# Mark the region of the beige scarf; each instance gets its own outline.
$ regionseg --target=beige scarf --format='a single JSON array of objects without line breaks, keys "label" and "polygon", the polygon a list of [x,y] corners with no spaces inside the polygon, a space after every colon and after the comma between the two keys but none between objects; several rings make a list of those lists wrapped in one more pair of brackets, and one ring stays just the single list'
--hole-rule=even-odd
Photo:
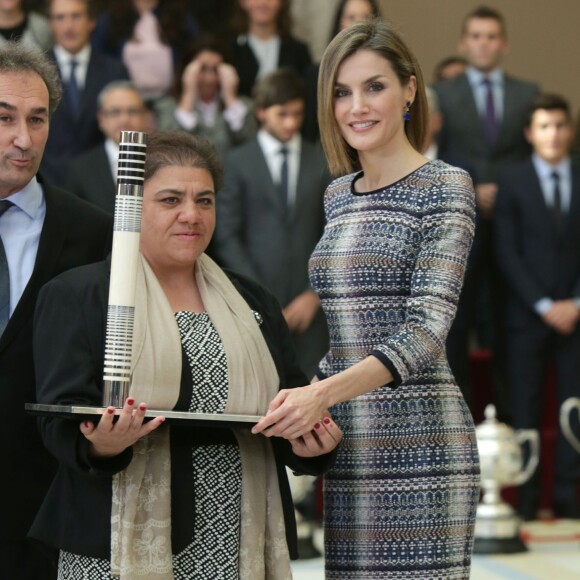
[{"label": "beige scarf", "polygon": [[[162,426],[133,446],[133,459],[128,467],[113,478],[113,494],[111,528],[111,566],[113,574],[124,580],[172,580],[170,464],[169,427]],[[225,413],[263,414],[280,386],[275,366],[252,311],[222,270],[205,254],[196,261],[195,276],[204,306],[221,339],[227,358],[229,391]],[[242,502],[240,548],[240,580],[286,580],[292,577],[275,462],[270,443],[266,438],[252,435],[247,429],[235,430],[242,461]],[[134,370],[130,394],[138,401],[146,401],[151,409],[172,409],[178,399],[181,373],[181,342],[173,311],[160,285],[147,262],[142,257],[138,271],[133,352]]]}]

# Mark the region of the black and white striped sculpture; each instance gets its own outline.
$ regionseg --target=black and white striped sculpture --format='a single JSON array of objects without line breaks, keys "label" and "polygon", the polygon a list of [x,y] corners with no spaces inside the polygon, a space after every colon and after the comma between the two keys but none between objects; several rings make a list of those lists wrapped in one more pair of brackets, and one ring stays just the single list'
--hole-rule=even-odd
[{"label": "black and white striped sculpture", "polygon": [[103,406],[122,407],[129,392],[131,377],[131,361],[134,321],[136,275],[139,253],[145,160],[147,145],[147,134],[140,132],[122,131],[119,151],[111,268],[106,330],[103,382]]}]

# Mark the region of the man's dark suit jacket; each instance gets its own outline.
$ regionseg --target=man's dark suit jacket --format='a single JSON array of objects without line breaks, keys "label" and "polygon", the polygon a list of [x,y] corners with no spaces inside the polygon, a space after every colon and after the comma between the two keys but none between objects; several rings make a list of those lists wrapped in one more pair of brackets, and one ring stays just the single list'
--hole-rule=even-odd
[{"label": "man's dark suit jacket", "polygon": [[63,191],[44,185],[46,212],[33,273],[0,340],[0,455],[2,462],[4,504],[0,529],[0,541],[19,541],[24,539],[56,471],[56,463],[44,446],[38,432],[37,419],[25,413],[23,404],[36,401],[32,348],[32,320],[38,293],[45,283],[61,272],[80,265],[102,260],[111,248],[112,219],[100,210]]},{"label": "man's dark suit jacket", "polygon": [[434,85],[439,99],[440,109],[444,117],[443,126],[438,136],[439,147],[442,153],[455,153],[467,158],[474,165],[478,183],[496,182],[498,173],[506,165],[522,160],[532,151],[523,134],[529,106],[539,92],[537,85],[516,79],[508,75],[504,75],[504,110],[497,141],[491,148],[484,133],[484,124],[478,112],[472,90],[466,75],[462,74],[452,79]]},{"label": "man's dark suit jacket", "polygon": [[72,159],[68,167],[66,189],[81,198],[101,208],[110,215],[114,215],[116,186],[104,145],[101,144]]},{"label": "man's dark suit jacket", "polygon": [[[39,370],[44,372],[38,382],[38,397],[41,402],[56,404],[68,401],[100,406],[102,398],[102,373],[110,262],[106,261],[67,272],[50,283],[41,291],[34,330],[34,355]],[[61,419],[41,418],[41,429],[46,445],[60,461],[57,475],[31,530],[31,537],[49,545],[84,555],[103,558],[110,557],[112,475],[124,469],[132,459],[132,447],[112,459],[92,461],[88,455],[89,444],[79,431],[78,422]],[[231,428],[183,427],[172,425],[171,430],[171,452],[172,548],[174,553],[181,551],[191,542],[191,525],[195,512],[195,498],[191,484],[191,446],[236,442]],[[262,316],[261,330],[280,378],[280,388],[291,388],[307,384],[307,378],[298,367],[285,322],[278,304],[271,294],[257,284],[238,275],[226,272],[249,307]],[[290,556],[297,558],[296,531],[293,506],[285,468],[285,464],[298,472],[316,475],[329,468],[335,458],[336,452],[313,458],[302,458],[294,455],[288,441],[274,436],[271,440],[276,462]],[[193,384],[189,365],[182,364],[180,395],[175,408],[179,410],[188,410]],[[63,325],[62,333],[55,333],[54,326]]]},{"label": "man's dark suit jacket", "polygon": [[[49,184],[64,187],[66,183],[66,172],[69,161],[76,155],[93,147],[103,141],[103,136],[99,129],[97,119],[97,97],[100,91],[110,82],[129,78],[124,65],[119,61],[111,57],[99,54],[93,50],[88,65],[84,89],[81,94],[78,117],[73,116],[65,82],[59,69],[64,88],[63,98],[50,120],[50,131],[40,170],[42,175]],[[56,63],[54,52],[50,51],[48,55]]]},{"label": "man's dark suit jacket", "polygon": [[509,287],[511,296],[508,312],[510,324],[522,324],[531,318],[538,319],[533,305],[542,298],[565,299],[580,296],[580,168],[573,166],[571,206],[566,218],[562,239],[558,238],[550,209],[546,206],[539,180],[531,159],[505,171],[500,178],[495,213],[495,238],[498,261]]},{"label": "man's dark suit jacket", "polygon": [[[238,92],[243,95],[252,96],[252,89],[255,83],[259,68],[258,62],[249,44],[245,35],[241,35],[229,41],[229,49],[233,66],[235,67],[239,77],[239,81]],[[303,43],[291,37],[282,37],[280,44],[280,49],[278,63],[278,68],[290,68],[302,76],[312,62],[308,47]]]}]

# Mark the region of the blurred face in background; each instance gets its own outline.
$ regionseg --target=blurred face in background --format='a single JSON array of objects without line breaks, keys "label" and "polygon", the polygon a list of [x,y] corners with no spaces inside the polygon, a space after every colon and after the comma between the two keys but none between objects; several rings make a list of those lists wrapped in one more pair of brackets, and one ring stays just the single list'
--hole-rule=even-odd
[{"label": "blurred face in background", "polygon": [[117,144],[119,144],[121,131],[145,131],[146,127],[146,111],[142,100],[138,92],[134,90],[126,88],[114,88],[106,92],[104,96],[101,107],[97,114],[99,127],[106,137],[113,140]]},{"label": "blurred face in background", "polygon": [[218,93],[220,88],[219,68],[223,63],[223,58],[219,53],[207,50],[203,50],[198,54],[196,58],[200,63],[200,67],[198,79],[198,89],[201,100],[208,102],[213,100]]},{"label": "blurred face in background", "polygon": [[89,16],[87,4],[80,0],[51,0],[49,10],[51,28],[56,44],[60,45],[68,52],[72,54],[76,54],[89,44],[91,34],[94,27],[95,23]]},{"label": "blurred face in background", "polygon": [[372,7],[367,0],[348,0],[345,4],[343,8],[339,25],[339,30],[342,30],[358,22],[366,20],[372,19],[374,15]]},{"label": "blurred face in background", "polygon": [[241,8],[246,12],[250,22],[256,25],[266,25],[274,23],[282,6],[282,0],[239,0]]},{"label": "blurred face in background", "polygon": [[293,138],[300,130],[304,116],[304,101],[301,99],[296,99],[283,104],[273,105],[264,109],[258,109],[256,113],[262,128],[283,144]]},{"label": "blurred face in background", "polygon": [[536,154],[545,161],[553,165],[557,165],[568,156],[574,136],[574,131],[571,120],[565,111],[561,109],[538,109],[533,113],[529,127],[525,131],[526,137],[532,146]]},{"label": "blurred face in background", "polygon": [[462,38],[459,44],[459,49],[471,66],[485,73],[490,72],[499,66],[508,49],[508,43],[500,22],[493,18],[478,18],[474,17],[469,19],[466,23]]}]

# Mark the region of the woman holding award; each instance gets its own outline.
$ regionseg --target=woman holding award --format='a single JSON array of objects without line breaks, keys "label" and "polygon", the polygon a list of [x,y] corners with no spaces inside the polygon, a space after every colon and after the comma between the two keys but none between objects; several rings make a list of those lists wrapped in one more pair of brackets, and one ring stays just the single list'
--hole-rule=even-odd
[{"label": "woman holding award", "polygon": [[[58,474],[30,532],[32,537],[60,549],[59,579],[129,577],[190,579],[289,578],[289,559],[296,556],[295,524],[284,465],[302,473],[316,474],[329,467],[342,432],[328,416],[302,438],[291,441],[255,437],[246,429],[165,425],[162,417],[143,422],[147,407],[207,413],[261,414],[280,387],[290,388],[304,383],[303,376],[296,363],[280,308],[265,289],[235,274],[225,273],[204,254],[215,225],[215,193],[221,183],[221,168],[213,147],[184,133],[161,133],[151,136],[146,157],[139,264],[137,273],[131,390],[116,423],[112,406],[107,409],[98,423],[56,418],[41,418],[41,430],[46,445],[60,462]],[[102,402],[103,350],[110,263],[104,262],[66,272],[45,287],[39,300],[35,325],[35,353],[39,403],[97,405]]]}]

